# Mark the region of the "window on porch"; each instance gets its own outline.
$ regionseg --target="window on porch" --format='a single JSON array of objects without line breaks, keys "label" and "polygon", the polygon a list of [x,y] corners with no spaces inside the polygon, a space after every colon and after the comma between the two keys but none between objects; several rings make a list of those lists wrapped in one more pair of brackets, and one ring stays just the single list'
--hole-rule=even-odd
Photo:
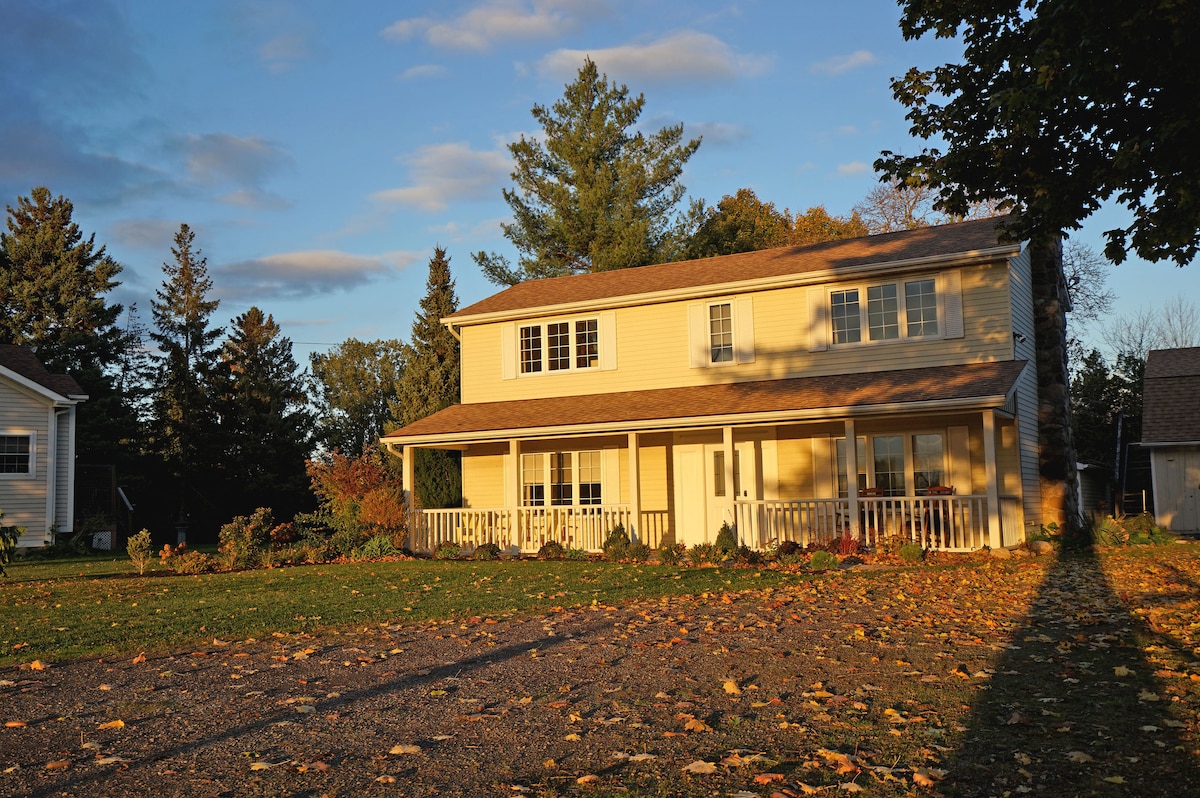
[{"label": "window on porch", "polygon": [[601,451],[582,451],[577,452],[526,453],[521,455],[521,470],[522,482],[521,493],[523,506],[546,506],[548,497],[551,506],[598,505],[602,503]]},{"label": "window on porch", "polygon": [[[868,487],[881,489],[886,496],[902,496],[907,494],[908,474],[912,474],[912,484],[916,495],[923,495],[930,486],[946,485],[946,434],[942,432],[929,432],[910,435],[910,446],[906,449],[906,435],[883,435],[858,437],[856,446],[857,482],[859,493]],[[846,442],[843,437],[835,440],[838,497],[848,497]]]}]

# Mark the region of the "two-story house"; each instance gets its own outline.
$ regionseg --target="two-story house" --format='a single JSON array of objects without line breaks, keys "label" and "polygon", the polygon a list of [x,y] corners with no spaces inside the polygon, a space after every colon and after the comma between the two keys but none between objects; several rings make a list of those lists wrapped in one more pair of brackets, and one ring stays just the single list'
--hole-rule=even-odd
[{"label": "two-story house", "polygon": [[1023,245],[1002,242],[993,219],[831,242],[521,283],[444,318],[462,344],[462,402],[385,436],[382,442],[404,457],[406,486],[412,486],[413,448],[455,449],[462,453],[463,508],[444,510],[414,509],[410,542],[417,551],[451,540],[468,548],[487,542],[534,552],[548,540],[594,551],[617,523],[647,544],[712,542],[723,522],[735,525],[742,542],[759,548],[788,539],[806,543],[849,534],[869,544],[891,535],[952,551],[1012,545],[1025,539],[1025,526],[1040,523],[1037,406],[1029,255]]}]

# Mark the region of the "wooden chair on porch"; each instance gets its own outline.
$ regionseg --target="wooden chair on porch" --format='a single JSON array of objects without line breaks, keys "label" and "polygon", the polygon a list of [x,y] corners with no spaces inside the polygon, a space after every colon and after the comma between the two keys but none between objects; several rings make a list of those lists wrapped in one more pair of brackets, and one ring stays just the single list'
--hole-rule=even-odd
[{"label": "wooden chair on porch", "polygon": [[[946,499],[931,498],[926,504],[923,521],[929,543],[940,548],[948,544],[951,531],[950,501]],[[934,485],[926,489],[925,493],[926,497],[944,497],[953,495],[956,489],[952,486]]]}]

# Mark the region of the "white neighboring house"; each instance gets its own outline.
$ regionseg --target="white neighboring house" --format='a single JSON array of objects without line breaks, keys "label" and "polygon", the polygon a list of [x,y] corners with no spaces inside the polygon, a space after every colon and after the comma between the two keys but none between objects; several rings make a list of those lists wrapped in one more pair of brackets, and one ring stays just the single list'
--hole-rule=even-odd
[{"label": "white neighboring house", "polygon": [[19,547],[37,547],[53,543],[54,535],[72,532],[74,519],[74,472],[77,405],[88,398],[73,377],[63,374],[50,374],[29,347],[0,344],[0,509],[4,514],[0,524],[26,528],[18,542]]}]

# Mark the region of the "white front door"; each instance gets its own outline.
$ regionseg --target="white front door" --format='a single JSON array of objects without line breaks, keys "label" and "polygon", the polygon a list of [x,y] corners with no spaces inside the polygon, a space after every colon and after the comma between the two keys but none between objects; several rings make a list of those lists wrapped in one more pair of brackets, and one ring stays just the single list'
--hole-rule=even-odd
[{"label": "white front door", "polygon": [[[686,444],[675,446],[676,540],[688,546],[714,541],[723,523],[735,524],[735,519],[729,509],[734,499],[761,499],[759,488],[756,441],[746,441],[735,444],[733,470],[733,484],[727,484],[727,471],[724,464],[725,450],[721,443]],[[753,530],[747,530],[738,537],[755,541]]]},{"label": "white front door", "polygon": [[674,446],[675,502],[675,541],[689,547],[706,541],[707,510],[704,445]]}]

